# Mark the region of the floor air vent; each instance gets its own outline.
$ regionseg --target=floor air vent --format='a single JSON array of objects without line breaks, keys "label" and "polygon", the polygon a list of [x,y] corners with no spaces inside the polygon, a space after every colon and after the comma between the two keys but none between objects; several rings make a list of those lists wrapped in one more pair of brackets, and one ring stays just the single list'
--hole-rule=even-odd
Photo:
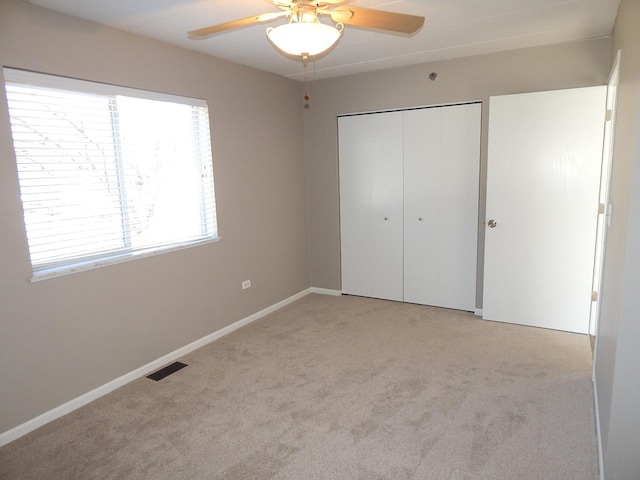
[{"label": "floor air vent", "polygon": [[151,379],[155,381],[158,381],[174,373],[187,366],[188,365],[180,362],[175,362],[147,376],[147,378]]}]

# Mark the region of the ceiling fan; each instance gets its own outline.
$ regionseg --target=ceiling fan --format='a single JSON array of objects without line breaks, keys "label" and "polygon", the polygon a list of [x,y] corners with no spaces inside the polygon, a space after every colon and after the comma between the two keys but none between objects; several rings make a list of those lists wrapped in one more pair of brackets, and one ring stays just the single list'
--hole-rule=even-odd
[{"label": "ceiling fan", "polygon": [[[407,35],[417,32],[424,23],[425,17],[344,5],[351,0],[273,0],[274,5],[279,8],[280,12],[265,13],[187,32],[190,39],[201,39],[233,29],[271,21],[283,17],[288,18],[288,23],[274,28],[267,29],[268,38],[284,53],[305,60],[326,52],[337,42],[345,25],[352,25],[357,27]],[[336,24],[320,23],[319,16],[328,16]]]}]

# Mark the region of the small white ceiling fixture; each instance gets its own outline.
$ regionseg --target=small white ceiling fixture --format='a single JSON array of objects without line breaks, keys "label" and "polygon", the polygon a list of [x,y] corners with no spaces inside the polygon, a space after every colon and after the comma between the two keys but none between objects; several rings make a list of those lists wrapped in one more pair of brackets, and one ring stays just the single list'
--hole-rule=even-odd
[{"label": "small white ceiling fixture", "polygon": [[338,23],[334,26],[325,24],[319,22],[316,16],[311,20],[292,20],[288,23],[274,28],[268,28],[266,32],[270,40],[278,49],[287,54],[298,57],[306,58],[310,56],[315,56],[323,53],[330,49],[339,39],[344,27],[342,23]]}]

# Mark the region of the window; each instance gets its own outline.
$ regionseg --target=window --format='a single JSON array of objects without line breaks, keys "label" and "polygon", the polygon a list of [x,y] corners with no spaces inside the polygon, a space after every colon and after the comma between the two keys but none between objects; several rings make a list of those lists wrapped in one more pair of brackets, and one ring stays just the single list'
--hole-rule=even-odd
[{"label": "window", "polygon": [[169,250],[213,241],[218,239],[207,105],[206,101],[4,68],[5,84],[24,212],[24,217],[34,280],[77,271]]}]

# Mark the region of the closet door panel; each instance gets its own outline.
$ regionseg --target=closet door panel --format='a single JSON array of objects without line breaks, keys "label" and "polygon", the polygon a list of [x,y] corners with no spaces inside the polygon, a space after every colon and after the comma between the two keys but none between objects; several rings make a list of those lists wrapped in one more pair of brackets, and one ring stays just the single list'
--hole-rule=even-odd
[{"label": "closet door panel", "polygon": [[458,309],[471,311],[475,310],[477,260],[479,183],[481,108],[480,104],[470,104],[443,108],[441,118],[442,125],[439,194],[440,203],[439,232],[439,297],[440,305]]},{"label": "closet door panel", "polygon": [[339,133],[339,157],[340,193],[341,261],[342,293],[370,296],[371,292],[371,269],[372,243],[368,241],[370,226],[370,216],[369,212],[371,200],[370,188],[370,162],[367,161],[370,150],[369,140],[370,136],[369,120],[368,116],[338,117]]},{"label": "closet door panel", "polygon": [[439,246],[438,226],[440,214],[439,187],[439,159],[441,154],[440,141],[441,133],[440,124],[441,108],[429,108],[405,112],[404,125],[404,176],[405,216],[404,239],[404,300],[407,302],[432,305],[438,305],[439,277]]},{"label": "closet door panel", "polygon": [[341,216],[341,245],[342,289],[343,293],[395,300],[402,300],[402,157],[402,114],[397,112],[379,114],[339,117],[340,192]]},{"label": "closet door panel", "polygon": [[404,301],[471,311],[475,309],[478,209],[480,138],[480,104],[472,104],[411,111],[405,113],[405,214]]},{"label": "closet door panel", "polygon": [[374,297],[400,301],[403,299],[403,121],[402,111],[371,115],[370,131],[371,195],[370,242],[372,243],[371,260],[372,269],[371,294]]}]

